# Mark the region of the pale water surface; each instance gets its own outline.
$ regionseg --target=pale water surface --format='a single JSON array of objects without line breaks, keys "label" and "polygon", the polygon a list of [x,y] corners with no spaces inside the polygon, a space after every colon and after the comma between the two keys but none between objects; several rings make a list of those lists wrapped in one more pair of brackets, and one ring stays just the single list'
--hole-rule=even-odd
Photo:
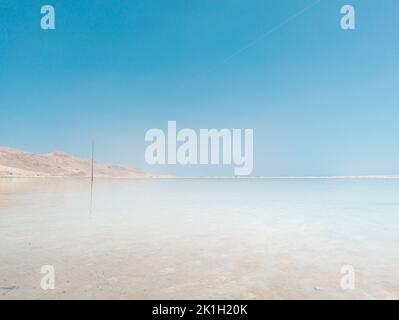
[{"label": "pale water surface", "polygon": [[[59,179],[0,179],[0,299],[31,298],[81,298],[214,299],[315,299],[380,299],[399,298],[399,180],[264,179],[184,179],[135,181],[123,180],[97,180],[95,184],[93,210],[90,216],[90,184],[88,180]],[[46,291],[40,288],[41,277],[40,270],[43,265],[53,265],[55,269],[55,289]],[[340,285],[343,265],[352,265],[355,271],[355,290],[343,290]]]}]

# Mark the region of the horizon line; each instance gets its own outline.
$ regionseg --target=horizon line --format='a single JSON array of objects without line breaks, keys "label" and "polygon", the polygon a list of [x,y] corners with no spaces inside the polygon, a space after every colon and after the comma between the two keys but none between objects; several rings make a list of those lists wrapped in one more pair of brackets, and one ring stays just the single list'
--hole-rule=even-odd
[{"label": "horizon line", "polygon": [[174,178],[181,179],[399,179],[399,175],[346,175],[342,176],[338,175],[330,176],[181,176],[175,175]]}]

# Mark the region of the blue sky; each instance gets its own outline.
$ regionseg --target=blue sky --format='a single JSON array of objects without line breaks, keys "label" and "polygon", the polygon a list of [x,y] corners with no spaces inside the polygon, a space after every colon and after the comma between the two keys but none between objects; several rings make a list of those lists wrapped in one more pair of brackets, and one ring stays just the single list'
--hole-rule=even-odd
[{"label": "blue sky", "polygon": [[[96,143],[96,158],[101,161],[145,168],[153,171],[185,175],[232,175],[232,168],[207,166],[189,167],[172,166],[149,167],[144,162],[145,132],[152,127],[166,129],[168,120],[176,120],[178,128],[254,128],[254,175],[334,175],[389,174],[399,173],[399,89],[399,2],[395,0],[323,0],[318,4],[245,50],[239,50],[302,9],[313,4],[316,0],[250,1],[227,0],[119,1],[14,1],[0,0],[0,144],[39,153],[61,150],[80,156],[89,156],[92,138]],[[340,7],[350,3],[356,7],[356,31],[343,31],[340,27]],[[45,4],[54,5],[56,12],[56,31],[40,30],[40,7]]]}]

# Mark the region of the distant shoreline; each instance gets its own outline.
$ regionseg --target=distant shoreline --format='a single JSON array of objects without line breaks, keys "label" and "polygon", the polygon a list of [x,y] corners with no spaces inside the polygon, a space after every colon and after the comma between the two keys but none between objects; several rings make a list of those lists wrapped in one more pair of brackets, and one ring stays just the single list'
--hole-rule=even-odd
[{"label": "distant shoreline", "polygon": [[369,179],[378,180],[398,180],[399,176],[380,176],[375,176],[236,176],[238,177],[232,176],[202,176],[204,177],[198,176],[176,176],[175,179],[246,179],[263,180],[261,179],[268,180],[276,180],[280,179],[282,180],[307,179],[312,180],[310,179],[342,180],[365,180]]},{"label": "distant shoreline", "polygon": [[[305,180],[311,180],[399,180],[399,176],[318,176],[296,176],[266,177],[268,176],[263,177],[243,176],[239,177],[229,176],[203,176],[205,177],[197,176],[161,176],[129,177],[93,177],[97,180],[165,180],[165,179],[182,180],[234,180],[238,179],[243,180]],[[90,177],[68,176],[14,176],[11,175],[7,176],[0,176],[0,179],[54,179],[77,180],[85,180],[90,179]]]},{"label": "distant shoreline", "polygon": [[[8,176],[0,176],[0,180],[3,179],[39,179],[37,180],[44,179],[54,179],[75,180],[90,180],[91,178],[92,177],[66,176],[19,176],[15,175],[15,176],[10,175]],[[156,176],[134,177],[94,177],[95,180],[139,180],[160,179],[174,179],[177,177],[169,176]]]}]

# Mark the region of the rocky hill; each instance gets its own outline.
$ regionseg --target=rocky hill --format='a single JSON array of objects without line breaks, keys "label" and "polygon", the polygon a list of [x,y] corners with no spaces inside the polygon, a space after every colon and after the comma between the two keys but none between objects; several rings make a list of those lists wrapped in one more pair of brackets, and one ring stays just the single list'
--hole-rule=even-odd
[{"label": "rocky hill", "polygon": [[[87,177],[91,177],[91,160],[79,158],[73,156],[62,152],[57,152],[46,154],[36,154],[25,152],[10,148],[4,147],[0,147],[0,177]],[[94,177],[101,178],[148,178],[153,175],[138,169],[130,168],[94,162]]]}]

